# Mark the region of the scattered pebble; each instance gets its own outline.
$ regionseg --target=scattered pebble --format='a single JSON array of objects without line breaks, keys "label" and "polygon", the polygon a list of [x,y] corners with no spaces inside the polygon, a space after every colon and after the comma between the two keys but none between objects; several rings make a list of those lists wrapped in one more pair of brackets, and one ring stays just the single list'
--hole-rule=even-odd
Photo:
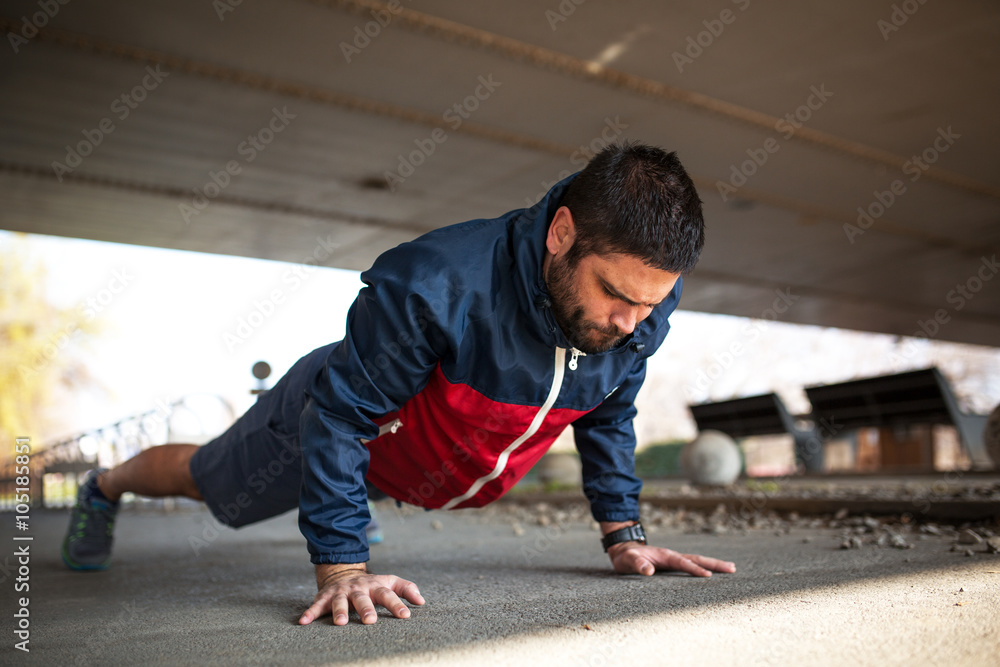
[{"label": "scattered pebble", "polygon": [[[707,510],[680,507],[663,508],[642,501],[639,511],[647,531],[662,543],[680,533],[723,536],[756,534],[782,536],[795,531],[812,529],[817,532],[811,536],[796,535],[795,543],[806,544],[817,541],[819,535],[830,536],[831,530],[842,549],[890,548],[904,550],[914,549],[917,541],[927,549],[947,549],[964,554],[970,550],[1000,554],[1000,523],[920,522],[919,516],[907,521],[907,515],[885,516],[851,515],[847,507],[842,507],[833,514],[804,516],[797,512],[783,514],[762,505],[735,502],[715,503]],[[600,526],[592,517],[587,502],[560,502],[500,503],[484,508],[484,522],[503,518],[517,537],[527,534],[526,527],[565,528],[574,525],[599,533]],[[926,500],[928,496],[927,488],[907,482],[896,488],[852,488],[849,493],[832,484],[808,489],[814,497],[854,499],[858,493],[866,493],[876,498],[899,498],[901,494],[909,493]],[[976,491],[976,498],[1000,500],[1000,484],[990,484]],[[931,498],[950,498],[962,490],[942,486],[931,491]],[[699,488],[689,487],[683,494],[697,497],[704,492]],[[739,498],[740,490],[734,486],[729,493]]]},{"label": "scattered pebble", "polygon": [[431,521],[431,528],[438,531],[443,530],[443,525],[440,521],[435,519]]},{"label": "scattered pebble", "polygon": [[965,529],[960,532],[958,538],[958,544],[979,544],[983,542],[983,538],[974,531],[970,529]]},{"label": "scattered pebble", "polygon": [[966,548],[968,549],[965,549],[964,554],[966,557],[971,557],[974,555],[974,551],[971,549]]},{"label": "scattered pebble", "polygon": [[890,539],[890,544],[893,548],[902,549],[910,549],[914,546],[906,542],[905,538],[901,535],[897,534],[893,534]]},{"label": "scattered pebble", "polygon": [[862,542],[860,538],[856,536],[852,536],[842,542],[840,548],[843,549],[858,549],[862,547]]}]

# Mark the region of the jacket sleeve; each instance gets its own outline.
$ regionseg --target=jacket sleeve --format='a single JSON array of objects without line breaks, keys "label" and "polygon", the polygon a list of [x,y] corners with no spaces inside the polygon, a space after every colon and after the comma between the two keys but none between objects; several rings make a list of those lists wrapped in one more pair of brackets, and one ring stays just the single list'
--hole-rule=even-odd
[{"label": "jacket sleeve", "polygon": [[408,260],[391,251],[361,278],[366,284],[349,311],[344,339],[334,348],[308,388],[299,428],[303,459],[303,482],[300,492],[299,525],[314,564],[367,562],[369,555],[365,529],[370,519],[365,483],[370,453],[362,440],[377,438],[378,428],[372,420],[396,410],[426,385],[431,371],[452,346],[454,331],[449,331],[447,323],[459,308],[456,287],[425,261],[422,268],[410,272]]},{"label": "jacket sleeve", "polygon": [[638,499],[643,483],[634,475],[636,439],[632,421],[637,412],[633,402],[645,378],[646,358],[642,356],[635,364],[626,379],[613,394],[596,408],[573,423],[575,442],[581,458],[584,493],[590,503],[593,517],[598,521],[626,521],[639,519]]}]

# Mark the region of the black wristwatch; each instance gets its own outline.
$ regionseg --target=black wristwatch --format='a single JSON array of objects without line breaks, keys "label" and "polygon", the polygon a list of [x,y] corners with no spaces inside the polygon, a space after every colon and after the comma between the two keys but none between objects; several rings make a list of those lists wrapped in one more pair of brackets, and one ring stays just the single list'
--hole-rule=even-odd
[{"label": "black wristwatch", "polygon": [[624,542],[637,541],[645,545],[646,541],[646,535],[641,523],[637,522],[636,524],[609,533],[602,538],[602,543],[606,553],[611,546]]}]

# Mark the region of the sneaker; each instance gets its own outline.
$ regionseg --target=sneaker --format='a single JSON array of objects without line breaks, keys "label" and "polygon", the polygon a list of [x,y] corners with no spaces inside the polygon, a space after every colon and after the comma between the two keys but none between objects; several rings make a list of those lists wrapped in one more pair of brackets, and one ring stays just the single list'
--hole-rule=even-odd
[{"label": "sneaker", "polygon": [[97,469],[90,472],[86,480],[79,490],[77,502],[72,510],[69,527],[62,548],[62,557],[67,566],[74,570],[104,570],[109,566],[113,539],[113,527],[119,504],[98,496],[96,480],[98,475],[107,470]]},{"label": "sneaker", "polygon": [[384,538],[379,522],[377,520],[375,506],[370,500],[368,506],[371,518],[370,522],[366,528],[366,534],[369,544],[377,544],[382,542]]}]

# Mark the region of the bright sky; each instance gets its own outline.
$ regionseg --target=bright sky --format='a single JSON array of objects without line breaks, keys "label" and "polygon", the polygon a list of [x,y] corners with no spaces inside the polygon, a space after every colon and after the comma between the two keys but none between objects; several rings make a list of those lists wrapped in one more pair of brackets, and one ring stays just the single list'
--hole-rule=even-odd
[{"label": "bright sky", "polygon": [[[73,394],[59,409],[60,430],[46,435],[49,440],[108,425],[123,417],[153,409],[158,403],[196,394],[222,395],[240,415],[254,400],[248,391],[257,385],[249,370],[256,361],[265,360],[272,366],[271,386],[300,356],[317,347],[342,338],[347,311],[361,285],[358,272],[320,268],[271,261],[42,236],[29,236],[31,252],[47,266],[49,299],[65,308],[98,307],[109,329],[88,349],[88,369],[102,389]],[[938,365],[951,379],[964,405],[985,413],[1000,400],[1000,349],[910,339],[907,355],[899,356],[900,339],[892,336],[679,311],[671,319],[672,329],[662,349],[653,357],[638,404],[636,425],[640,443],[694,435],[686,404],[777,391],[794,412],[809,410],[802,387]],[[12,242],[13,234],[0,231],[0,245]],[[734,342],[740,343],[741,354],[726,358]]]},{"label": "bright sky", "polygon": [[[109,329],[92,346],[93,361],[87,367],[108,392],[86,392],[73,406],[67,406],[66,422],[77,431],[105,425],[127,415],[152,409],[158,399],[167,401],[197,393],[219,394],[230,400],[239,415],[254,401],[249,392],[257,384],[250,371],[255,361],[266,360],[273,368],[269,386],[301,356],[314,348],[342,338],[347,310],[362,285],[358,272],[303,266],[271,261],[42,236],[30,236],[35,255],[43,259],[48,271],[48,292],[53,304],[68,308],[98,308]],[[11,234],[0,231],[0,243],[10,242]]]}]

